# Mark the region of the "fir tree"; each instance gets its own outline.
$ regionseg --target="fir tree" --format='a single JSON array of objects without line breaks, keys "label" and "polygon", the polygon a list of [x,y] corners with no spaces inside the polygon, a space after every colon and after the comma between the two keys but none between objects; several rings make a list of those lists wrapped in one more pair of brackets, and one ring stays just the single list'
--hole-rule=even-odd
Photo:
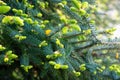
[{"label": "fir tree", "polygon": [[[95,23],[91,16],[95,12],[91,12],[95,10],[94,5],[94,0],[93,1],[78,0],[4,0],[0,2],[0,57],[0,68],[1,66],[0,75],[0,79],[5,80],[93,80],[100,79],[98,80],[108,79],[103,76],[103,74],[105,67],[100,65],[96,63],[95,62],[93,58],[93,52],[95,51],[111,49],[119,49],[119,47],[118,43],[112,43],[109,41],[101,41],[103,40],[97,38],[97,35],[101,34],[100,33],[96,28]],[[110,30],[102,31],[107,34],[115,30],[113,29],[108,29]],[[112,70],[116,70],[117,69],[113,69],[109,68]],[[120,72],[116,71],[119,75]],[[108,80],[110,80],[109,77]]]}]

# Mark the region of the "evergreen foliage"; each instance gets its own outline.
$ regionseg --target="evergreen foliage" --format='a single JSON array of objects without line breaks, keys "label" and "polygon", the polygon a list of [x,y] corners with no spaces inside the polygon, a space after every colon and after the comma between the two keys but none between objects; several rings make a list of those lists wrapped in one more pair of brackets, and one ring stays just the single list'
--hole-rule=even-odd
[{"label": "evergreen foliage", "polygon": [[[114,49],[114,50],[119,49],[119,41],[118,43],[114,43],[111,41],[102,40],[97,37],[100,34],[108,34],[114,31],[114,29],[108,29],[104,31],[100,32],[95,25],[95,21],[92,19],[92,15],[93,15],[96,9],[95,8],[94,0],[0,0],[0,56],[0,68],[1,66],[0,75],[0,79],[3,80],[110,80],[115,79],[115,77],[110,75],[114,74],[112,73],[119,74],[120,74],[120,71],[118,65],[112,65],[107,66],[104,64],[100,64],[96,63],[93,57],[95,56],[94,51],[101,51],[105,50]],[[105,66],[107,67],[105,70]]]}]

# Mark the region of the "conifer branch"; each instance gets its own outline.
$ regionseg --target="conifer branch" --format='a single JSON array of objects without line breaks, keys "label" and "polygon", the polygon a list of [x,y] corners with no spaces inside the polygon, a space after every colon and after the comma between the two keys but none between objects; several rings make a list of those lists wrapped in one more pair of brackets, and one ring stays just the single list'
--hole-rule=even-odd
[{"label": "conifer branch", "polygon": [[82,32],[81,32],[67,36],[63,36],[63,38],[67,38],[67,39],[71,38],[81,35],[85,34]]},{"label": "conifer branch", "polygon": [[92,41],[92,42],[84,46],[77,48],[74,49],[77,51],[79,51],[86,48],[89,48],[97,44],[97,42]]},{"label": "conifer branch", "polygon": [[66,24],[61,24],[59,28],[56,28],[58,29],[49,36],[50,37],[54,36],[57,32],[61,31],[62,29],[65,25]]},{"label": "conifer branch", "polygon": [[92,40],[85,40],[81,41],[76,41],[68,42],[71,44],[75,44],[85,42],[90,41]]}]

